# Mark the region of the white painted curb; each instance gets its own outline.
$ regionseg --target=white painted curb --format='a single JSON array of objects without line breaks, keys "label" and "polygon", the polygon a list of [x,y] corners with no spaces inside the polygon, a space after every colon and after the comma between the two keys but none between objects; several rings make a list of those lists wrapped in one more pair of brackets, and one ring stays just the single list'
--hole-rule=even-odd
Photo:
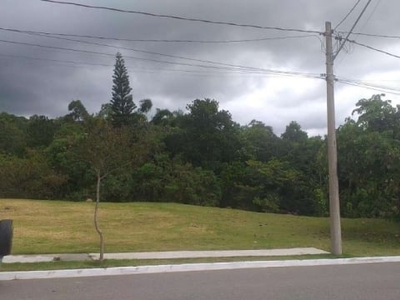
[{"label": "white painted curb", "polygon": [[6,256],[2,259],[4,264],[9,263],[23,263],[46,262],[50,262],[55,261],[55,259],[56,255],[37,255],[33,256],[29,255],[20,255],[16,256],[10,255],[11,256]]},{"label": "white painted curb", "polygon": [[400,262],[400,256],[393,256],[389,257],[376,257],[356,258],[334,259],[300,260],[266,261],[225,262],[215,263],[201,263],[189,264],[167,265],[127,267],[84,269],[59,270],[47,271],[17,272],[0,272],[0,281],[12,280],[33,279],[67,278],[80,277],[108,276],[125,275],[164,273],[181,272],[200,271],[241,269],[264,268],[293,267],[310,266],[320,266],[341,265],[362,264]]},{"label": "white painted curb", "polygon": [[[207,251],[175,251],[153,252],[120,253],[105,253],[104,256],[105,259],[164,259],[189,258],[199,258],[216,257],[214,258],[230,257],[273,256],[307,255],[329,254],[329,252],[314,248],[293,248],[289,249],[279,249],[257,250],[229,250]],[[99,260],[99,253],[89,253],[89,255],[92,259]]]},{"label": "white painted curb", "polygon": [[[234,257],[269,256],[267,257],[276,256],[301,255],[306,255],[329,254],[329,252],[315,248],[307,248],[276,249],[244,250],[229,250],[207,251],[172,251],[150,252],[117,253],[104,253],[104,259],[113,259],[117,260],[122,259],[128,259],[132,260],[139,259],[171,259],[182,258],[229,257]],[[35,255],[12,255],[4,257],[3,263],[23,263],[48,262],[64,260],[67,256],[69,261],[76,260],[99,260],[99,253],[90,253],[88,254],[57,254]]]}]

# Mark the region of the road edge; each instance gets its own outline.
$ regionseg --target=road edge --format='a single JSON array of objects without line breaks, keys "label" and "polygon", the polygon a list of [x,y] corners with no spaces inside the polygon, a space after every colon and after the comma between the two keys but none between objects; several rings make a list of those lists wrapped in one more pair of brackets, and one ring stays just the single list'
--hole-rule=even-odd
[{"label": "road edge", "polygon": [[400,256],[390,256],[386,257],[372,257],[352,258],[296,260],[268,261],[252,261],[230,262],[202,263],[173,264],[165,265],[138,266],[134,267],[118,267],[102,268],[80,269],[57,270],[39,271],[28,271],[0,272],[0,281],[38,279],[66,278],[83,277],[111,276],[126,275],[152,274],[159,273],[185,272],[204,271],[231,270],[245,269],[264,268],[296,267],[317,266],[326,266],[343,265],[400,262]]}]

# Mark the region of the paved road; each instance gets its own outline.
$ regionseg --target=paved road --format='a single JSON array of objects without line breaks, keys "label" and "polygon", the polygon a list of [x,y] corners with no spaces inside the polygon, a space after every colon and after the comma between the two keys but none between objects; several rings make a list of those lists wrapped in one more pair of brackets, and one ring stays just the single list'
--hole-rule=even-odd
[{"label": "paved road", "polygon": [[112,299],[123,300],[204,300],[208,299],[251,300],[308,300],[312,299],[323,300],[349,299],[354,300],[375,300],[379,299],[392,300],[400,300],[400,263],[383,263],[375,264],[332,266],[277,268],[196,272],[100,277],[60,279],[0,281],[0,300],[56,300],[60,299],[67,300],[108,300]]}]

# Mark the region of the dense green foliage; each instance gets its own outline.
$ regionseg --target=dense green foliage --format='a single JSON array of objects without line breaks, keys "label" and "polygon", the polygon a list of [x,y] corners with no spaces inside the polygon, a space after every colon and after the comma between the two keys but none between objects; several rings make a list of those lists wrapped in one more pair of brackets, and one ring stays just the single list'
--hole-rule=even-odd
[{"label": "dense green foliage", "polygon": [[[114,128],[112,120],[105,111],[107,104],[97,115],[89,115],[80,100],[74,101],[69,105],[70,114],[56,119],[35,115],[28,119],[5,113],[0,114],[0,197],[21,197],[53,199],[66,199],[79,201],[95,197],[97,173],[102,175],[102,201],[124,202],[129,201],[174,202],[202,205],[238,208],[248,210],[309,215],[327,215],[327,164],[325,139],[318,137],[308,137],[297,122],[291,122],[280,137],[276,135],[271,127],[255,120],[244,126],[235,123],[228,111],[220,110],[217,101],[208,99],[201,100],[197,99],[187,106],[187,112],[171,112],[165,109],[159,109],[150,121],[142,114],[142,118],[125,126]],[[371,98],[359,100],[353,113],[338,130],[338,161],[342,215],[350,217],[398,217],[400,207],[399,189],[400,171],[400,109],[383,100],[379,94]]]},{"label": "dense green foliage", "polygon": [[[257,211],[323,216],[328,213],[326,140],[321,137],[309,137],[296,121],[291,122],[281,136],[277,136],[271,127],[255,119],[243,127],[233,121],[230,112],[220,109],[217,101],[209,99],[197,99],[186,106],[187,112],[157,109],[152,119],[148,120],[146,114],[153,107],[150,99],[141,100],[139,108],[133,102],[127,73],[122,56],[118,53],[114,73],[113,99],[104,105],[97,114],[90,115],[80,100],[72,101],[68,107],[70,113],[56,119],[35,115],[29,118],[19,117],[4,112],[0,114],[0,197],[11,197],[80,200],[96,197],[96,184],[101,181],[102,201],[124,202],[133,201],[172,202],[236,208]],[[350,217],[398,217],[400,213],[400,106],[393,107],[390,101],[382,100],[381,95],[375,95],[370,98],[359,100],[353,113],[337,131],[339,181],[342,215]]]}]

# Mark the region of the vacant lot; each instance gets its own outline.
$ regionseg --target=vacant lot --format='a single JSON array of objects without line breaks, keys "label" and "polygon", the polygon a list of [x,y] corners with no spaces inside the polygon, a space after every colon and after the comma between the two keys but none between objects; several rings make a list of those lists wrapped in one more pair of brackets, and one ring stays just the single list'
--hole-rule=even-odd
[{"label": "vacant lot", "polygon": [[[202,207],[164,203],[100,203],[100,225],[104,232],[106,241],[106,252],[181,250],[242,249],[260,249],[302,247],[315,247],[329,251],[329,219],[248,212],[236,210]],[[66,253],[75,253],[98,252],[98,238],[93,225],[93,217],[94,203],[28,200],[0,199],[0,219],[10,218],[15,220],[13,254]],[[343,248],[346,255],[356,256],[371,255],[400,255],[400,244],[398,225],[391,221],[367,219],[344,219],[342,223],[343,231]]]}]

